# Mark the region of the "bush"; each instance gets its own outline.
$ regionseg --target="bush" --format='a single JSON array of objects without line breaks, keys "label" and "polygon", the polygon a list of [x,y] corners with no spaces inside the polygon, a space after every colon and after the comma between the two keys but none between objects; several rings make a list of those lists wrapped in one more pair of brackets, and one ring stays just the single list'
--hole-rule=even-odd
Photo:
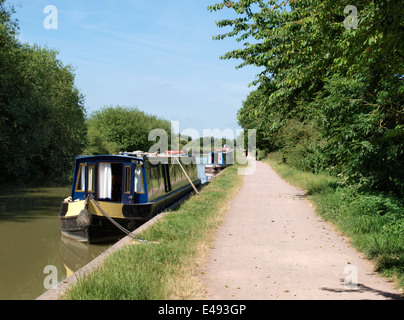
[{"label": "bush", "polygon": [[309,171],[314,173],[323,171],[326,167],[327,160],[325,155],[323,153],[322,147],[324,143],[320,136],[316,125],[310,122],[301,122],[295,119],[289,119],[279,132],[278,138],[280,142],[282,153],[287,164],[292,166],[301,170]]}]

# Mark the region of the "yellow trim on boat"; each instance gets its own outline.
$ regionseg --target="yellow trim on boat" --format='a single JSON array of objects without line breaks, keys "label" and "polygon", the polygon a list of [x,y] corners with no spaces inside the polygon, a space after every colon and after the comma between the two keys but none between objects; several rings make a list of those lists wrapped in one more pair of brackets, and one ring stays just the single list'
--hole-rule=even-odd
[{"label": "yellow trim on boat", "polygon": [[69,202],[68,205],[68,210],[65,216],[66,217],[71,217],[78,216],[81,211],[82,210],[84,209],[84,205],[85,201],[83,200],[84,201]]},{"label": "yellow trim on boat", "polygon": [[[122,211],[123,205],[124,204],[118,203],[98,202],[99,206],[112,218],[125,218]],[[104,216],[103,215],[99,209],[94,205],[92,201],[90,201],[88,207],[89,213],[93,214],[100,216]]]},{"label": "yellow trim on boat", "polygon": [[[110,217],[115,218],[125,218],[122,211],[123,204],[119,203],[97,202],[100,206]],[[69,202],[68,210],[65,217],[74,217],[79,215],[84,208],[85,200],[81,200],[83,201]],[[88,205],[88,210],[92,215],[103,216],[100,210],[90,201]]]}]

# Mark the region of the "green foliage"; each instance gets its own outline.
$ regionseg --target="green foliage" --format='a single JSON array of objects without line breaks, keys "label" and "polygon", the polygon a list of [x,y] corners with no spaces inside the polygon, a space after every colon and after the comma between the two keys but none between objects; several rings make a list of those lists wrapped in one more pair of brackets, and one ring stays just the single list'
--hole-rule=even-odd
[{"label": "green foliage", "polygon": [[16,40],[17,24],[10,18],[12,11],[5,8],[4,1],[0,1],[0,160],[2,164],[2,172],[0,176],[0,182],[18,182],[31,183],[37,180],[49,179],[56,182],[62,181],[68,177],[75,155],[81,151],[85,141],[86,131],[83,98],[75,86],[73,70],[70,66],[64,66],[61,61],[57,59],[57,52],[35,46],[23,45]]},{"label": "green foliage", "polygon": [[[349,183],[354,183],[370,189],[392,191],[400,195],[404,195],[404,108],[404,40],[403,8],[400,1],[380,1],[362,0],[355,2],[358,13],[358,29],[346,28],[344,23],[349,15],[343,12],[349,1],[320,0],[278,1],[246,0],[233,1],[226,0],[208,8],[212,11],[223,10],[234,10],[238,18],[221,20],[216,24],[222,28],[231,28],[228,32],[214,37],[218,39],[233,37],[245,47],[225,53],[222,59],[242,59],[240,66],[253,65],[262,68],[254,83],[259,87],[248,96],[238,114],[239,123],[245,129],[257,128],[257,144],[260,149],[272,150],[283,149],[287,160],[293,165],[313,171],[327,167],[337,174],[343,174]],[[299,134],[302,138],[295,144]],[[304,131],[301,126],[308,126]]]},{"label": "green foliage", "polygon": [[122,151],[137,151],[135,150],[149,151],[150,147],[157,143],[156,141],[148,141],[149,133],[154,129],[162,129],[167,133],[168,143],[171,141],[171,122],[146,113],[136,108],[132,108],[121,106],[109,106],[93,113],[87,121],[88,129],[88,143],[84,152],[87,154],[101,155],[99,154],[116,154]]},{"label": "green foliage", "polygon": [[295,119],[291,119],[286,121],[285,125],[280,129],[277,138],[279,141],[279,145],[283,152],[284,161],[292,166],[302,170],[307,170],[316,173],[323,171],[327,168],[327,160],[323,153],[322,148],[324,144],[324,140],[320,137],[319,130],[316,124],[312,122],[300,122]]},{"label": "green foliage", "polygon": [[404,160],[404,137],[399,130],[399,124],[404,122],[404,116],[402,108],[404,101],[403,97],[397,97],[397,86],[379,84],[380,90],[372,89],[369,93],[369,84],[372,80],[362,74],[362,77],[356,76],[349,78],[333,77],[325,87],[324,97],[321,101],[323,114],[322,130],[329,143],[327,152],[334,165],[353,182],[361,184],[377,190],[391,190],[403,194]]}]

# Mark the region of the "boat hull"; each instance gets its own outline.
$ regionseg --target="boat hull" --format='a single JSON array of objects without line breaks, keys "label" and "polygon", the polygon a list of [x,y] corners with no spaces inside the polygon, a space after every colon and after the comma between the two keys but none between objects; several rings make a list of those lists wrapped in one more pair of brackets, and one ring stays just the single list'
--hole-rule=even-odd
[{"label": "boat hull", "polygon": [[[89,205],[88,210],[91,215],[88,225],[84,227],[78,223],[78,218],[80,211],[84,209],[84,201],[76,203],[74,202],[63,202],[59,216],[62,235],[71,239],[92,244],[114,242],[127,235],[119,229],[98,210],[93,206]],[[99,203],[113,220],[118,223],[127,230],[132,232],[164,210],[171,207],[192,193],[192,187],[188,185],[164,197],[157,199],[153,202],[142,204]],[[198,181],[195,186],[200,188],[200,181]]]},{"label": "boat hull", "polygon": [[[62,236],[71,239],[91,244],[115,242],[127,235],[120,230],[111,222],[105,217],[101,217],[96,215],[92,215],[92,220],[91,225],[86,228],[79,227],[77,223],[77,217],[60,217],[61,229]],[[136,229],[149,220],[150,219],[130,219],[132,218],[118,219],[114,218],[114,221],[118,223],[127,230],[132,231]]]}]

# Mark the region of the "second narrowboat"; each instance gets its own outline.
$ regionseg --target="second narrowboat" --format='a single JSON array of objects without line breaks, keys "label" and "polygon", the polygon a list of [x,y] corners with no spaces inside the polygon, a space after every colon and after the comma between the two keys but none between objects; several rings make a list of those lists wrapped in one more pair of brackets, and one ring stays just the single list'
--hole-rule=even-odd
[{"label": "second narrowboat", "polygon": [[228,166],[234,164],[234,151],[232,150],[227,149],[223,148],[222,150],[216,151],[211,152],[207,154],[206,159],[206,163],[205,170],[206,174],[216,174]]}]

